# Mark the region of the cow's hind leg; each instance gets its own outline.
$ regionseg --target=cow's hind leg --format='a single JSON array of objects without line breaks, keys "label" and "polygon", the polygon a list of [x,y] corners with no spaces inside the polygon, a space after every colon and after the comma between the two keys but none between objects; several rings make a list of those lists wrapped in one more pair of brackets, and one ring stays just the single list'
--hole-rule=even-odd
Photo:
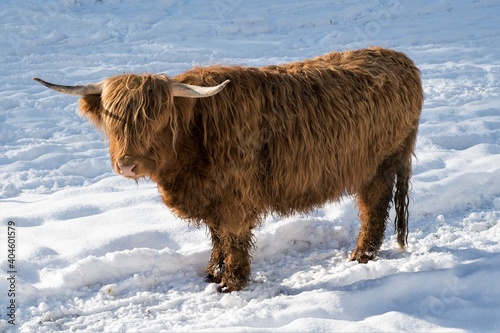
[{"label": "cow's hind leg", "polygon": [[375,258],[383,242],[386,224],[392,199],[394,185],[396,173],[394,166],[394,159],[389,159],[380,166],[376,175],[368,184],[364,185],[357,195],[358,207],[360,211],[361,226],[356,247],[352,253],[351,260],[356,260],[361,263],[366,263],[370,260]]},{"label": "cow's hind leg", "polygon": [[357,260],[358,262],[365,263],[369,260],[375,257],[383,241],[386,223],[393,194],[393,189],[395,186],[394,201],[396,214],[395,219],[395,232],[397,235],[397,240],[402,249],[406,245],[408,232],[408,217],[409,193],[411,172],[412,156],[414,149],[416,138],[416,130],[410,133],[400,148],[399,152],[388,158],[379,166],[377,173],[370,183],[364,186],[358,193],[358,205],[360,210],[361,228],[356,247],[351,256],[351,260]]}]

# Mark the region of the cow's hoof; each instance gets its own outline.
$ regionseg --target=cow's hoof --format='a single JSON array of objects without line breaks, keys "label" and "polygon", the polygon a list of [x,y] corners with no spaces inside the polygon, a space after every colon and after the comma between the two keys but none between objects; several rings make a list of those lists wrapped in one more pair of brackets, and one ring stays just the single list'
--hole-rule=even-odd
[{"label": "cow's hoof", "polygon": [[204,279],[205,282],[210,283],[220,284],[222,282],[222,278],[218,276],[215,276],[211,274],[208,274]]},{"label": "cow's hoof", "polygon": [[226,284],[220,283],[217,288],[217,291],[220,293],[232,293],[233,291],[237,291],[241,290],[241,287],[227,286]]},{"label": "cow's hoof", "polygon": [[354,250],[350,258],[350,261],[358,261],[358,263],[366,264],[369,261],[374,259],[375,258],[375,254],[372,252],[363,252]]}]

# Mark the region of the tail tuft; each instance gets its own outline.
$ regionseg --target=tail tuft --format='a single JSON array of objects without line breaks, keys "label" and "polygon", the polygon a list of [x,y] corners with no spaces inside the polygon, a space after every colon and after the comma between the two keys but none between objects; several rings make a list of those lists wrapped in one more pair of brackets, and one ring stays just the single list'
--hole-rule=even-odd
[{"label": "tail tuft", "polygon": [[401,170],[397,175],[396,186],[396,190],[394,196],[394,201],[396,214],[395,219],[395,232],[397,235],[397,240],[399,245],[403,248],[407,245],[408,232],[409,210],[408,211],[409,203],[409,193],[411,172],[411,168],[406,168],[405,166],[405,170]]}]

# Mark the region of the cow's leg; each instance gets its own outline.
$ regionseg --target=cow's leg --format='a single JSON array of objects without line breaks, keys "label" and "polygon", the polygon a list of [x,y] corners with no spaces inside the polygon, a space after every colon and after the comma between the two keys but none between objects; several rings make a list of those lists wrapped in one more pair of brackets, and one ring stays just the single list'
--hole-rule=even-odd
[{"label": "cow's leg", "polygon": [[357,199],[360,212],[361,226],[356,247],[352,253],[351,260],[356,260],[361,263],[366,263],[375,257],[383,242],[386,223],[389,213],[390,206],[392,198],[395,175],[394,169],[389,160],[380,167],[379,166],[378,172],[374,178],[358,192]]},{"label": "cow's leg", "polygon": [[224,261],[223,245],[220,236],[220,230],[215,227],[208,227],[211,236],[212,244],[212,251],[210,260],[207,269],[208,274],[206,277],[206,282],[215,283],[222,283],[222,276],[225,268]]},{"label": "cow's leg", "polygon": [[236,232],[226,231],[223,237],[224,263],[224,269],[221,282],[219,288],[219,292],[230,292],[242,289],[247,283],[249,279],[251,270],[251,253],[253,246],[253,237],[250,225],[249,227]]}]

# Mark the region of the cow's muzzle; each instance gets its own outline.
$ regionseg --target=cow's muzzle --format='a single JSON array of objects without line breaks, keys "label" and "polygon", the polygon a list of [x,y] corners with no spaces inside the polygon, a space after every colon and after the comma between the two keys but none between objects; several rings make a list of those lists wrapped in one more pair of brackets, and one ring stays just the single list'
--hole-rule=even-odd
[{"label": "cow's muzzle", "polygon": [[120,174],[126,177],[131,177],[133,178],[137,176],[138,167],[134,160],[127,156],[126,157],[119,159],[116,164],[117,170]]}]

